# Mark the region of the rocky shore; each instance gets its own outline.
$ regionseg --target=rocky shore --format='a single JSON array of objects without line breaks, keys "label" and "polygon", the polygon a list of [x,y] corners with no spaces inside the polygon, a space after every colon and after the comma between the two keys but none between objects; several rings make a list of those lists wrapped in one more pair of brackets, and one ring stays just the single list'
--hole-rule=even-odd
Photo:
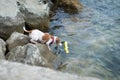
[{"label": "rocky shore", "polygon": [[[61,0],[63,1],[57,0],[52,0],[52,2],[49,0],[44,0],[46,1],[42,0],[1,0],[0,3],[0,37],[4,39],[5,40],[10,36],[12,32],[16,31],[22,33],[23,33],[23,31],[22,27],[26,25],[29,26],[29,29],[33,29],[35,28],[39,29],[43,31],[48,31],[49,29],[50,15],[49,17],[50,9],[51,8],[60,7],[64,9],[66,11],[70,13],[77,13],[82,9],[82,5],[80,4],[79,4],[78,0],[73,1],[69,0]],[[62,5],[63,3],[63,7]]]},{"label": "rocky shore", "polygon": [[[45,32],[49,30],[50,16],[51,9],[49,8],[57,9],[58,7],[63,8],[66,12],[71,13],[77,13],[82,9],[82,5],[77,1],[79,0],[70,1],[72,0],[1,0],[0,3],[0,80],[22,80],[20,79],[27,80],[56,80],[54,79],[61,80],[61,79],[65,80],[69,79],[70,80],[99,80],[97,79],[96,79],[88,77],[83,77],[69,74],[63,73],[57,71],[51,70],[52,69],[56,69],[55,68],[54,62],[57,56],[52,53],[52,52],[48,50],[47,46],[43,44],[34,44],[30,43],[29,38],[28,36],[24,34],[23,27],[24,26],[25,26],[29,29],[33,29],[36,28]],[[48,68],[52,68],[50,69],[48,69]],[[46,68],[43,67],[48,67]]]},{"label": "rocky shore", "polygon": [[0,62],[0,80],[100,80],[98,79],[89,77],[85,77],[81,76],[73,75],[67,73],[63,73],[56,71],[46,68],[41,67],[31,66],[26,65],[14,62],[10,62],[3,60],[1,61]]}]

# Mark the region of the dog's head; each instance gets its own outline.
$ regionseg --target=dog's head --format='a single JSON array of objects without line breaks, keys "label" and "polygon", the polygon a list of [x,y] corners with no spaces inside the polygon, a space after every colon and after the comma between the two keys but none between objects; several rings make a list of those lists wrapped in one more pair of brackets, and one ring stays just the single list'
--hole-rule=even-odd
[{"label": "dog's head", "polygon": [[56,40],[56,44],[60,46],[62,46],[62,44],[60,38],[57,37]]}]

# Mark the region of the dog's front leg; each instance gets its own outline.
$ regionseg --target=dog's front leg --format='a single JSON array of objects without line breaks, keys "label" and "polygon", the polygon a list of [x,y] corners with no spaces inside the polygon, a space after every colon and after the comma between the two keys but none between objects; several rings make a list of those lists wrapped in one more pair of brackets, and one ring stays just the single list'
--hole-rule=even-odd
[{"label": "dog's front leg", "polygon": [[47,44],[46,42],[46,46],[47,45],[49,50],[51,51],[51,49],[48,42]]},{"label": "dog's front leg", "polygon": [[46,41],[46,45],[47,45],[49,50],[51,51],[50,44],[52,40],[50,39],[47,43]]}]

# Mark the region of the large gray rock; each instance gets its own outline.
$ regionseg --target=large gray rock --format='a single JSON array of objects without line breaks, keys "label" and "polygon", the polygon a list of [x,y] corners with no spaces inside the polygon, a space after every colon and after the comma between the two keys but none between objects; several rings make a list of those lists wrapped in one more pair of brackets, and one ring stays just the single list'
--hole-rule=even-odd
[{"label": "large gray rock", "polygon": [[[52,3],[48,0],[45,2],[46,1],[44,0],[0,0],[0,37],[6,40],[11,34],[11,33],[15,31],[23,33],[23,29],[21,28],[25,25],[25,21],[31,28],[37,28],[43,30],[47,30],[49,27],[49,5]],[[44,2],[42,2],[40,1],[44,1]]]},{"label": "large gray rock", "polygon": [[54,55],[49,51],[47,46],[43,44],[33,44],[29,43],[29,44],[22,46],[18,46],[14,48],[8,53],[7,58],[9,61],[13,61],[20,62],[27,64],[39,66],[49,67],[50,68],[54,68],[53,61],[55,59],[55,55]]},{"label": "large gray rock", "polygon": [[29,37],[28,36],[21,33],[15,32],[13,32],[10,37],[6,40],[8,50],[11,51],[11,49],[15,48],[17,46],[22,46],[28,43],[29,43]]},{"label": "large gray rock", "polygon": [[20,12],[16,3],[16,0],[0,0],[0,37],[4,39],[7,39],[13,31],[23,32],[22,27],[24,24],[24,18],[23,18],[21,13]]},{"label": "large gray rock", "polygon": [[6,45],[5,40],[4,42],[1,38],[0,40],[0,59],[5,59],[5,55],[4,57],[6,50]]},{"label": "large gray rock", "polygon": [[11,36],[10,36],[8,40],[7,38],[6,44],[7,42],[7,47],[9,51],[9,52],[6,57],[7,59],[11,61],[15,61],[24,63],[33,65],[42,66],[46,66],[52,68],[53,68],[53,63],[52,63],[55,57],[48,49],[48,47],[43,44],[30,44],[29,41],[29,37],[21,33],[15,32],[13,32]]},{"label": "large gray rock", "polygon": [[20,10],[21,12],[22,13],[23,13],[25,21],[26,22],[29,27],[30,25],[30,28],[36,28],[41,30],[45,30],[49,28],[49,13],[50,5],[52,4],[50,0],[18,0],[17,2]]},{"label": "large gray rock", "polygon": [[85,77],[74,75],[73,75],[66,73],[58,72],[47,68],[39,67],[24,65],[19,63],[4,61],[0,61],[0,80],[101,80],[99,79],[89,77]]}]

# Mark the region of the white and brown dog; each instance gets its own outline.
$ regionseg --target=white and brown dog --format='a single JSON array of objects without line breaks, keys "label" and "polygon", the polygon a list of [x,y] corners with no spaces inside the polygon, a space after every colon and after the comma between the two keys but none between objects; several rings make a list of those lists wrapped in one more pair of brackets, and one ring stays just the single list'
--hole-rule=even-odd
[{"label": "white and brown dog", "polygon": [[26,30],[25,26],[24,28],[23,26],[23,30],[28,33],[29,33],[30,41],[35,44],[41,42],[39,43],[43,43],[47,45],[49,50],[51,50],[50,47],[52,44],[56,43],[57,48],[58,46],[62,46],[62,44],[60,40],[61,39],[56,36],[54,36],[48,33],[45,33],[37,29],[30,30]]}]

